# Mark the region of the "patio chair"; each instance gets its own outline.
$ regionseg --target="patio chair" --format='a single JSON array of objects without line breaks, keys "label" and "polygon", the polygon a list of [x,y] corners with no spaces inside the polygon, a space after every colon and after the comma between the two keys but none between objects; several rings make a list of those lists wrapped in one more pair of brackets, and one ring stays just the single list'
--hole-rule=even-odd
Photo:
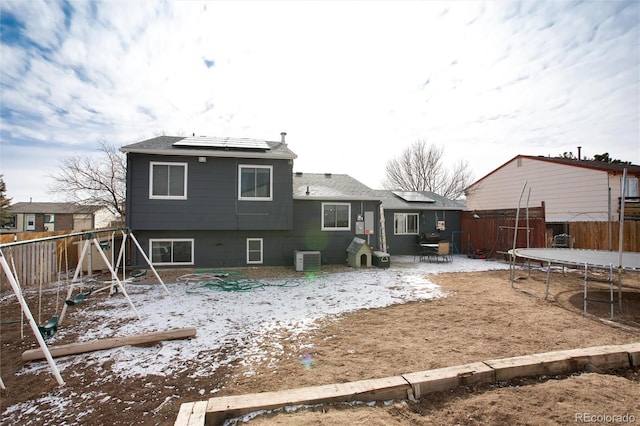
[{"label": "patio chair", "polygon": [[416,261],[416,257],[421,261],[425,258],[427,258],[429,254],[429,249],[426,245],[426,241],[425,234],[421,234],[417,236],[416,237],[416,251],[414,257],[414,261]]},{"label": "patio chair", "polygon": [[451,245],[449,241],[443,241],[438,242],[438,247],[437,251],[434,250],[429,256],[429,261],[433,257],[438,262],[441,258],[443,262],[452,262]]}]

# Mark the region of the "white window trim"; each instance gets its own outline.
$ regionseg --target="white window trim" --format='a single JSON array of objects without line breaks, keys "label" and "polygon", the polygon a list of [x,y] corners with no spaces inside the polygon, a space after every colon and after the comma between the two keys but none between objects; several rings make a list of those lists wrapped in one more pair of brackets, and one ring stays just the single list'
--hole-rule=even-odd
[{"label": "white window trim", "polygon": [[[351,203],[329,202],[323,202],[321,209],[321,231],[351,231]],[[326,227],[324,223],[324,213],[325,205],[344,205],[348,206],[348,223],[347,227]]]},{"label": "white window trim", "polygon": [[[242,164],[238,165],[238,200],[247,201],[273,201],[273,165],[262,165]],[[268,169],[270,173],[270,179],[269,183],[270,187],[269,191],[270,197],[242,197],[242,187],[241,183],[242,175],[242,168],[252,169],[259,168],[264,169]]]},{"label": "white window trim", "polygon": [[[263,238],[247,238],[246,241],[246,263],[249,264],[262,264],[264,258],[263,253],[264,255],[264,249]],[[258,261],[251,261],[249,256],[250,252],[250,242],[254,242],[259,240],[260,244],[260,260]]]},{"label": "white window trim", "polygon": [[[419,235],[419,213],[394,213],[394,235]],[[404,225],[405,231],[406,231],[407,225],[407,219],[406,221],[407,216],[412,215],[417,216],[416,221],[417,228],[415,233],[411,232],[402,232],[401,233],[397,232],[396,227],[396,216],[400,216],[401,215],[405,217]]]},{"label": "white window trim", "polygon": [[[171,199],[176,200],[183,199],[187,199],[187,195],[188,167],[188,163],[184,162],[161,162],[151,161],[149,168],[149,199],[162,199],[167,200]],[[178,166],[184,166],[184,181],[183,196],[159,195],[153,195],[153,169],[155,165]]]},{"label": "white window trim", "polygon": [[162,242],[172,242],[172,247],[174,242],[184,242],[186,241],[191,242],[191,262],[152,262],[153,265],[194,265],[194,261],[195,243],[193,238],[159,238],[157,239],[149,239],[149,252],[147,253],[148,259],[152,261],[153,257],[152,252],[153,243]]}]

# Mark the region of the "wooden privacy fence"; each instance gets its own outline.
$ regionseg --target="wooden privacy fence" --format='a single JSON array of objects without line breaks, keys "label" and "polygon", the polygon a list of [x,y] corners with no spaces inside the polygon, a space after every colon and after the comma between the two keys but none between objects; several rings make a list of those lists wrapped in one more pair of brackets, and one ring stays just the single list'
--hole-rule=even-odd
[{"label": "wooden privacy fence", "polygon": [[[61,238],[55,240],[41,241],[6,247],[1,249],[9,265],[14,272],[22,288],[37,288],[58,281],[58,272],[76,268],[78,261],[78,255],[75,243],[76,238]],[[56,232],[6,234],[0,235],[0,245],[17,241],[24,241],[33,239],[64,235],[66,231]],[[10,290],[10,285],[4,271],[0,270],[0,291]]]},{"label": "wooden privacy fence", "polygon": [[[468,234],[473,248],[485,250],[487,254],[493,257],[503,257],[503,253],[512,248],[516,223],[516,209],[502,209],[500,210],[470,211],[462,212],[461,219],[461,229]],[[528,208],[528,222],[526,209],[521,209],[517,227],[518,228],[516,246],[520,248],[525,247],[546,247],[546,230],[544,204],[540,207]],[[464,252],[468,249],[463,242]]]},{"label": "wooden privacy fence", "polygon": [[[611,249],[618,252],[619,246],[619,231],[620,222],[612,222],[611,227],[611,233],[609,233],[609,222],[572,222],[568,224],[568,232],[574,239],[574,248],[604,250],[609,250],[609,236],[611,236]],[[624,221],[623,230],[623,251],[640,252],[640,221]]]},{"label": "wooden privacy fence", "polygon": [[[2,250],[18,281],[23,288],[45,285],[57,280],[57,275],[58,271],[56,241],[41,242],[10,247],[5,248]],[[6,281],[6,275],[3,279],[3,286]]]},{"label": "wooden privacy fence", "polygon": [[[483,249],[493,257],[502,257],[502,253],[512,248],[515,224],[516,209],[505,209],[501,210],[471,211],[461,212],[461,229],[465,234],[464,239],[469,238],[472,246],[477,249]],[[620,222],[592,222],[566,222],[567,232],[573,239],[573,248],[582,249],[619,251],[619,238]],[[527,225],[526,216],[526,210],[521,209],[518,224],[517,248],[529,247],[536,248],[550,247],[553,239],[553,230],[545,223],[545,208],[543,203],[541,207],[529,208],[528,212],[530,233],[528,243],[526,229]],[[623,228],[623,251],[640,252],[640,220],[625,220]],[[467,250],[466,241],[462,241],[460,245],[464,254]]]}]

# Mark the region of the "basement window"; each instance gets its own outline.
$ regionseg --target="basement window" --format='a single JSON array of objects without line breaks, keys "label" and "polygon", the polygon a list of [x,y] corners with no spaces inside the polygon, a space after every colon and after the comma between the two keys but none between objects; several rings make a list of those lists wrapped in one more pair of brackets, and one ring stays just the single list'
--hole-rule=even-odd
[{"label": "basement window", "polygon": [[263,238],[248,238],[246,241],[246,259],[247,264],[263,264]]},{"label": "basement window", "polygon": [[149,244],[151,248],[151,253],[150,257],[151,261],[154,265],[192,265],[194,256],[194,239],[150,239]]}]

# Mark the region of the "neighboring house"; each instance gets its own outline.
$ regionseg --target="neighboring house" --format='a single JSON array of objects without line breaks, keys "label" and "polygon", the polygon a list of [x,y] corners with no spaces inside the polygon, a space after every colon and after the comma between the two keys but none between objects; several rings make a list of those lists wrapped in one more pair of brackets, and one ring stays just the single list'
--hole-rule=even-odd
[{"label": "neighboring house", "polygon": [[528,205],[537,207],[544,203],[546,223],[559,223],[618,220],[619,199],[621,192],[623,169],[627,168],[627,191],[626,196],[630,202],[638,202],[638,182],[640,175],[640,166],[599,162],[595,161],[518,155],[471,185],[465,191],[468,211],[516,208],[525,182],[527,187],[520,206],[524,208],[528,199]]},{"label": "neighboring house", "polygon": [[115,217],[107,208],[100,206],[60,202],[19,202],[10,206],[9,210],[13,215],[13,222],[3,230],[7,232],[35,232],[58,231],[78,231],[108,227]]},{"label": "neighboring house", "polygon": [[[288,147],[283,132],[281,141],[275,142],[261,140],[201,137],[158,137],[122,147],[127,156],[127,223],[156,265],[206,267],[260,265],[293,265],[295,251],[320,251],[322,264],[345,264],[347,259],[347,248],[355,236],[364,239],[374,248],[379,248],[382,240],[380,214],[382,200],[380,194],[347,175],[293,173],[293,162],[296,156]],[[133,261],[142,263],[139,256]]]}]

